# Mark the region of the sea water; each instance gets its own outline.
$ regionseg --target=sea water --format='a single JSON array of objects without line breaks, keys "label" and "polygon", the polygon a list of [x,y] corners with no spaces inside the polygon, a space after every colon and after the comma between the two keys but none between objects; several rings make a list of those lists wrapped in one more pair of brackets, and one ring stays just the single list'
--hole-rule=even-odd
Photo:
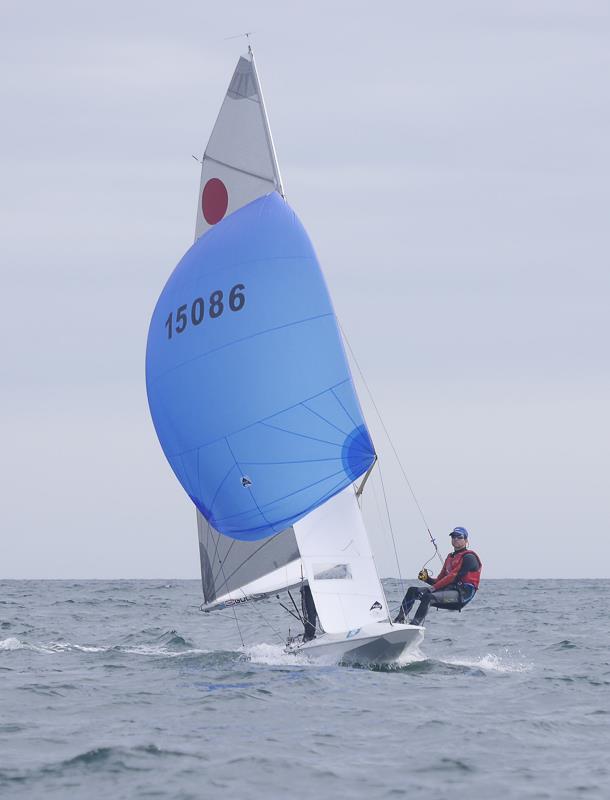
[{"label": "sea water", "polygon": [[[200,613],[201,591],[197,581],[137,580],[131,581],[4,581],[0,583],[0,797],[5,798],[251,798],[503,798],[610,798],[610,684],[609,625],[610,581],[486,580],[474,602],[461,613],[430,610],[422,648],[392,669],[353,668],[330,663],[315,664],[283,653],[284,636],[300,628],[275,599],[211,614]],[[384,582],[390,599],[397,606],[403,588],[393,580]]]}]

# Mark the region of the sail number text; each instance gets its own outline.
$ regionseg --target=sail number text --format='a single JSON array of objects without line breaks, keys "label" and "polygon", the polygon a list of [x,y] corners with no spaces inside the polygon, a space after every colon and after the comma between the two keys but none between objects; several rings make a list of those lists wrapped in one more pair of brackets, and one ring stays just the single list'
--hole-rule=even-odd
[{"label": "sail number text", "polygon": [[[190,305],[186,304],[182,305],[175,311],[171,311],[165,323],[168,339],[172,338],[173,334],[180,334],[184,332],[189,324],[196,326],[200,325],[204,320],[206,303],[203,297],[197,297]],[[245,285],[240,283],[232,287],[226,299],[222,290],[216,290],[211,293],[207,305],[207,314],[212,319],[220,317],[227,307],[232,312],[240,311],[245,306]]]}]

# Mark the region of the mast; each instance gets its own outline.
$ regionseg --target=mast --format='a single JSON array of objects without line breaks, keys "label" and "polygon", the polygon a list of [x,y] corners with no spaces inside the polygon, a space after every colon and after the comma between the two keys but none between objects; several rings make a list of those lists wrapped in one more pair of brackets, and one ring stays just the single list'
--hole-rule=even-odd
[{"label": "mast", "polygon": [[266,133],[276,175],[278,183],[278,191],[285,200],[285,194],[276,152],[270,126],[262,89],[259,78],[253,51],[251,45],[248,45],[248,53],[252,64],[255,81],[260,101],[264,126]]}]

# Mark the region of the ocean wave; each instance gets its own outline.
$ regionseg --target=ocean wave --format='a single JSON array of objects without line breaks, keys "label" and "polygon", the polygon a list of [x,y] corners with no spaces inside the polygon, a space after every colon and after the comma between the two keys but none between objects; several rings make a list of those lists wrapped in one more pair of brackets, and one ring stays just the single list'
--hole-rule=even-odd
[{"label": "ocean wave", "polygon": [[68,642],[51,642],[44,648],[51,652],[57,653],[66,652],[73,652],[94,653],[105,652],[108,648],[101,646],[75,644]]},{"label": "ocean wave", "polygon": [[0,641],[0,651],[28,650],[33,652],[49,654],[74,651],[83,652],[104,652],[107,648],[94,646],[73,644],[68,642],[60,642],[52,641],[45,644],[39,643],[37,644],[21,640],[16,637],[10,637]]},{"label": "ocean wave", "polygon": [[4,650],[5,651],[24,649],[27,645],[17,638],[15,637],[9,637],[0,641],[0,651]]},{"label": "ocean wave", "polygon": [[112,649],[121,652],[136,655],[173,658],[183,656],[209,654],[212,650],[197,648],[192,641],[184,637],[175,630],[171,629],[160,633],[150,630],[145,632],[150,641],[137,641],[137,636],[129,637],[136,640],[132,643],[116,646]]},{"label": "ocean wave", "polygon": [[210,654],[215,652],[211,650],[195,648],[188,648],[177,651],[169,649],[164,645],[160,645],[140,644],[142,645],[118,646],[109,649],[113,651],[133,655],[152,657],[177,658],[188,656]]},{"label": "ocean wave", "polygon": [[578,648],[578,645],[570,640],[565,639],[548,646],[546,649],[559,651],[566,650],[570,650]]},{"label": "ocean wave", "polygon": [[109,771],[114,773],[149,770],[151,759],[175,757],[207,760],[204,755],[193,752],[165,749],[153,744],[132,747],[114,746],[100,746],[85,750],[70,758],[43,765],[35,769],[27,770],[5,769],[0,771],[0,783],[29,783],[54,776],[58,776],[65,780],[68,774],[83,772],[88,775],[100,771],[103,775]]},{"label": "ocean wave", "polygon": [[510,656],[500,656],[491,652],[481,657],[472,659],[465,658],[447,659],[443,659],[442,663],[454,666],[461,666],[475,669],[479,669],[485,672],[508,673],[521,673],[530,671],[533,665],[530,663],[510,661]]},{"label": "ocean wave", "polygon": [[81,644],[63,641],[52,641],[45,643],[33,643],[21,640],[16,637],[10,637],[0,641],[0,651],[7,651],[28,650],[39,654],[86,653],[94,654],[99,653],[120,653],[151,657],[167,657],[171,658],[196,655],[207,654],[214,651],[194,647],[191,643],[173,632],[169,632],[159,638],[160,642],[154,643],[146,643],[130,645],[99,645]]}]

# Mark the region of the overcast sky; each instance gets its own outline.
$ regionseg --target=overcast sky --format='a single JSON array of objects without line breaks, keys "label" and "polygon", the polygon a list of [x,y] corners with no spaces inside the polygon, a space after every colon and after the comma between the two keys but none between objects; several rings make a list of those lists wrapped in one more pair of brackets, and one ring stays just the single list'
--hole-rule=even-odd
[{"label": "overcast sky", "polygon": [[[192,2],[4,2],[0,30],[1,297],[2,301],[0,577],[198,577],[195,513],[162,454],[149,416],[144,383],[145,345],[150,314],[169,273],[192,242],[199,176],[192,154],[202,154],[243,43],[227,37],[254,30],[253,42],[288,198],[314,241],[340,319],[432,529],[446,552],[452,526],[467,525],[488,577],[609,577],[610,297],[610,5],[607,1],[397,2],[220,3]],[[431,552],[425,529],[364,393],[360,393],[382,461],[403,574],[413,575]],[[375,491],[368,493],[365,510],[382,575],[398,574],[388,534],[375,512]]]}]

